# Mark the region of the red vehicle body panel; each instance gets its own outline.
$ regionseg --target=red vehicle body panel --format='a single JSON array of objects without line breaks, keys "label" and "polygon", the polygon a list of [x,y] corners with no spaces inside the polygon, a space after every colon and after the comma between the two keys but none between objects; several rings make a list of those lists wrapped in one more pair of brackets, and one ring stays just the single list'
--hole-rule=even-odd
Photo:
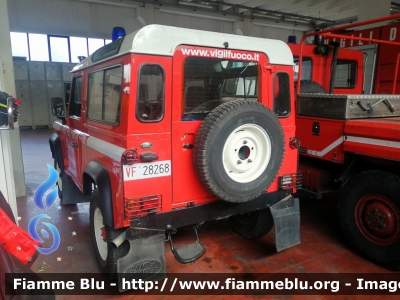
[{"label": "red vehicle body panel", "polygon": [[344,151],[364,155],[385,158],[383,159],[400,160],[400,118],[383,118],[385,119],[351,120],[347,121],[344,130],[346,138],[343,148]]}]

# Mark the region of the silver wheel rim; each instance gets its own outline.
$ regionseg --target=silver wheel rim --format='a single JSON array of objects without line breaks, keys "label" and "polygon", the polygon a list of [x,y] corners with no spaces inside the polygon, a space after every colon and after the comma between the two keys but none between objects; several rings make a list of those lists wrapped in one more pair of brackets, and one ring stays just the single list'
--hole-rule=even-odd
[{"label": "silver wheel rim", "polygon": [[103,222],[103,218],[100,210],[97,206],[94,211],[94,218],[93,223],[94,221],[94,226],[96,245],[101,258],[105,261],[107,257],[108,252],[107,243],[104,239],[103,236],[103,231],[105,230]]},{"label": "silver wheel rim", "polygon": [[225,170],[228,176],[233,180],[239,183],[247,183],[256,179],[264,172],[268,165],[271,157],[271,139],[265,130],[260,126],[253,124],[246,124],[237,128],[230,134],[225,143],[222,154],[223,164]]}]

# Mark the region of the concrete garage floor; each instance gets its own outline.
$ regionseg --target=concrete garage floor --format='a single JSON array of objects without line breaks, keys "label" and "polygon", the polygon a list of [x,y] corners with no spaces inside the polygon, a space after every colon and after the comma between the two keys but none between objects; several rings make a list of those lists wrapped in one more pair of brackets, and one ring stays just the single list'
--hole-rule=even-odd
[{"label": "concrete garage floor", "polygon": [[[273,231],[258,240],[247,240],[234,233],[226,220],[214,221],[205,224],[198,230],[201,242],[207,249],[206,254],[195,263],[184,265],[177,262],[169,249],[169,245],[166,245],[167,273],[390,273],[395,273],[382,268],[366,260],[350,249],[341,236],[335,214],[335,197],[325,200],[301,199],[301,244],[279,253],[275,251]],[[90,232],[88,203],[69,206],[60,206],[58,199],[46,212],[52,219],[47,221],[56,226],[60,232],[61,243],[58,249],[49,255],[40,254],[31,268],[36,273],[99,273],[94,254]],[[31,218],[43,212],[34,205],[33,196],[36,188],[48,178],[47,164],[54,165],[48,143],[48,137],[52,131],[46,129],[21,130],[21,137],[27,193],[27,197],[19,197],[17,201],[20,226],[26,230]],[[316,296],[254,296],[254,298],[287,299],[305,299],[311,297],[315,299],[380,299],[386,296],[329,296],[320,295]],[[57,299],[105,299],[116,298],[123,299],[158,298],[176,298],[177,296],[139,296],[121,294],[117,296],[71,296],[59,295]],[[180,245],[186,240],[193,242],[195,237],[191,230],[180,230],[174,239],[175,244]],[[196,299],[215,298],[215,294],[205,296],[178,296],[183,299]],[[221,295],[219,299],[229,299],[233,296]],[[234,299],[252,298],[252,296],[239,296]]]}]

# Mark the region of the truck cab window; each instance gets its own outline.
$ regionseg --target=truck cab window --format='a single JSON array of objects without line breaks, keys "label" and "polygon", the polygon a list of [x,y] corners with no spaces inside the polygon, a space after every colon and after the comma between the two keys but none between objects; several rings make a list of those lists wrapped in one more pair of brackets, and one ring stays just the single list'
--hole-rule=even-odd
[{"label": "truck cab window", "polygon": [[[311,58],[307,57],[303,57],[302,60],[302,69],[301,80],[312,80],[312,62]],[[299,61],[299,57],[294,57],[294,64],[295,62],[294,71],[294,80],[297,81],[298,77]]]},{"label": "truck cab window", "polygon": [[286,73],[277,73],[274,77],[273,87],[274,99],[274,112],[280,117],[287,117],[290,113],[290,88],[289,75]]},{"label": "truck cab window", "polygon": [[189,57],[185,60],[184,69],[184,75],[183,120],[203,120],[208,113],[221,104],[227,102],[239,99],[252,99],[257,101],[258,97],[258,84],[259,68],[257,63],[246,61],[238,61],[222,59],[214,59],[199,57]]},{"label": "truck cab window", "polygon": [[75,77],[73,80],[72,84],[72,88],[70,100],[69,111],[69,115],[72,116],[81,117],[81,107],[82,87],[82,77]]},{"label": "truck cab window", "polygon": [[338,60],[337,63],[335,78],[335,88],[355,88],[357,69],[357,62],[355,61],[343,60]]},{"label": "truck cab window", "polygon": [[157,122],[163,119],[164,113],[164,71],[161,66],[157,65],[145,65],[140,68],[139,75],[136,116],[140,121],[145,122]]}]

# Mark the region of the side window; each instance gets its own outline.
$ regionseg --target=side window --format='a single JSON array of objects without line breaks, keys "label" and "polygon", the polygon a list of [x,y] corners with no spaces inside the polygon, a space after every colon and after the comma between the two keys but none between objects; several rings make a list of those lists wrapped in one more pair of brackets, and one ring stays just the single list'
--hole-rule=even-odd
[{"label": "side window", "polygon": [[136,115],[139,120],[143,122],[158,122],[163,118],[164,114],[164,71],[161,66],[157,65],[142,65],[139,71],[139,84],[138,89],[137,100]]},{"label": "side window", "polygon": [[122,66],[113,67],[113,68],[96,71],[89,74],[89,83],[88,106],[88,118],[94,120],[118,125],[120,117],[121,95],[122,71]]},{"label": "side window", "polygon": [[289,116],[290,112],[290,94],[289,75],[286,73],[277,73],[274,77],[273,87],[274,103],[274,112],[280,117],[284,117]]},{"label": "side window", "polygon": [[81,117],[81,107],[82,87],[82,77],[76,77],[74,78],[73,78],[71,95],[70,100],[69,111],[69,115],[72,116]]},{"label": "side window", "polygon": [[335,78],[335,88],[355,88],[357,69],[357,63],[354,61],[342,60],[338,60],[337,62]]}]

